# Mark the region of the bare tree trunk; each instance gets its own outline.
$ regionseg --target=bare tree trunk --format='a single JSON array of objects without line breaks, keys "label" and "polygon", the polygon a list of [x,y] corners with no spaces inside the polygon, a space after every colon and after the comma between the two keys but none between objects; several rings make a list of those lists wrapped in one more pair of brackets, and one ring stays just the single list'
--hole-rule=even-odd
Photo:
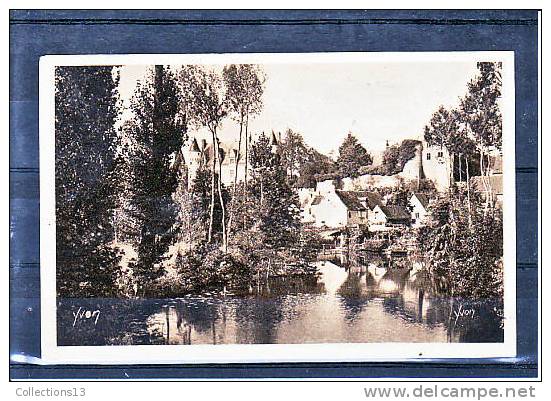
[{"label": "bare tree trunk", "polygon": [[263,206],[264,191],[263,190],[263,179],[261,176],[260,183],[260,205]]},{"label": "bare tree trunk", "polygon": [[[249,151],[249,144],[248,123],[249,117],[246,111],[245,128],[245,166],[244,189],[244,198],[245,208],[247,207],[248,195],[248,181],[249,157],[248,159]],[[243,214],[243,228],[247,227],[246,226],[246,213]]]},{"label": "bare tree trunk", "polygon": [[481,143],[480,156],[480,176],[483,186],[484,191],[486,195],[485,203],[487,209],[489,197],[489,193],[488,184],[486,178],[486,173],[484,165],[484,155],[482,145]]},{"label": "bare tree trunk", "polygon": [[223,196],[222,192],[221,179],[222,172],[221,165],[220,154],[218,140],[215,129],[214,134],[216,140],[216,144],[214,148],[216,153],[215,158],[218,162],[218,167],[219,171],[217,183],[219,199],[221,207],[222,215],[222,242],[224,251],[227,252],[227,240],[225,212],[225,208]]},{"label": "bare tree trunk", "polygon": [[451,167],[449,170],[449,178],[448,176],[449,182],[449,187],[451,190],[454,180],[454,166],[455,154],[450,152],[451,166]]},{"label": "bare tree trunk", "polygon": [[467,190],[468,210],[469,227],[470,226],[471,226],[472,219],[471,212],[471,207],[470,188],[470,180],[469,165],[469,161],[467,157],[465,158],[466,166],[466,172]]},{"label": "bare tree trunk", "polygon": [[462,155],[460,152],[458,161],[459,177],[459,181],[462,182],[462,162],[461,164],[462,159]]},{"label": "bare tree trunk", "polygon": [[212,236],[214,216],[215,189],[216,162],[217,158],[215,153],[216,151],[216,136],[215,132],[212,132],[213,150],[212,170],[211,179],[211,202],[210,206],[209,225],[207,242],[210,243],[212,240]]},{"label": "bare tree trunk", "polygon": [[490,180],[490,165],[491,161],[490,157],[491,157],[489,153],[487,155],[487,175],[488,191],[488,195],[489,203],[493,205],[493,195],[492,188]]},{"label": "bare tree trunk", "polygon": [[236,163],[235,168],[234,180],[232,194],[230,210],[228,222],[227,232],[228,240],[231,235],[231,229],[233,220],[234,210],[234,205],[236,201],[236,193],[238,174],[239,161],[241,157],[241,145],[242,141],[243,121],[242,117],[240,121],[240,126],[238,146],[238,150],[235,163]]}]

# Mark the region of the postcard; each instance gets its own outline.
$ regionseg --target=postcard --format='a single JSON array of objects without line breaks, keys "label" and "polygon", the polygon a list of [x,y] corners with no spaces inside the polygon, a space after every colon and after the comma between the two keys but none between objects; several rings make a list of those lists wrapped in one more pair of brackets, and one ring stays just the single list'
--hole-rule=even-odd
[{"label": "postcard", "polygon": [[368,53],[134,55],[43,56],[40,61],[41,361],[45,363],[188,363],[421,360],[439,358],[487,358],[516,356],[515,195],[515,105],[513,52],[376,52]]}]

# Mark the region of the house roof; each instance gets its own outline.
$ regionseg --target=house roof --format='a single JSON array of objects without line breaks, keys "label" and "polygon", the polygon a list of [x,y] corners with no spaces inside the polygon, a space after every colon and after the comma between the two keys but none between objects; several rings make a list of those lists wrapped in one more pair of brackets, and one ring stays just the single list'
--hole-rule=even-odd
[{"label": "house roof", "polygon": [[427,194],[419,193],[415,193],[411,196],[415,196],[419,201],[425,209],[426,209],[429,203],[429,197]]},{"label": "house roof", "polygon": [[406,208],[398,205],[388,205],[386,206],[379,206],[380,208],[389,220],[409,220],[410,218],[411,217]]},{"label": "house roof", "polygon": [[358,198],[365,198],[365,201],[366,205],[369,209],[373,209],[375,206],[379,205],[383,205],[382,197],[376,192],[362,191],[357,191],[355,192]]},{"label": "house roof", "polygon": [[363,211],[367,210],[367,209],[358,198],[357,193],[353,191],[336,191],[337,195],[346,207],[348,210],[359,211]]}]

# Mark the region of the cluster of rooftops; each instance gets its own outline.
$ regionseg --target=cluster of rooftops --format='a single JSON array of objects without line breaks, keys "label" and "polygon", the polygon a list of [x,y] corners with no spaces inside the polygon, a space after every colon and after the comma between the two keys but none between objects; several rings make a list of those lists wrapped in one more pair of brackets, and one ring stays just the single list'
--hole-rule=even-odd
[{"label": "cluster of rooftops", "polygon": [[408,205],[387,204],[386,200],[378,192],[362,190],[358,191],[351,191],[331,189],[303,195],[301,202],[303,221],[312,223],[316,226],[323,227],[336,227],[368,224],[373,227],[378,226],[407,225],[421,221],[426,214],[429,202],[429,196],[422,193],[414,193],[408,199]]}]

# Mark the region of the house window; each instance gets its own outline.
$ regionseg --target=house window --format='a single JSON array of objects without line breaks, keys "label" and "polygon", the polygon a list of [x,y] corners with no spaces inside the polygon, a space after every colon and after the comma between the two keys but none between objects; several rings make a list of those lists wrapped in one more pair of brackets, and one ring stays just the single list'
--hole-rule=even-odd
[{"label": "house window", "polygon": [[352,216],[352,214],[349,210],[348,215],[348,217],[351,218]]},{"label": "house window", "polygon": [[418,219],[419,219],[420,215],[419,212],[416,212],[415,214],[415,218]]},{"label": "house window", "polygon": [[432,154],[428,153],[426,155],[426,160],[431,160],[431,155]]},{"label": "house window", "polygon": [[437,155],[438,158],[442,158],[443,156],[443,151],[439,151]]}]

